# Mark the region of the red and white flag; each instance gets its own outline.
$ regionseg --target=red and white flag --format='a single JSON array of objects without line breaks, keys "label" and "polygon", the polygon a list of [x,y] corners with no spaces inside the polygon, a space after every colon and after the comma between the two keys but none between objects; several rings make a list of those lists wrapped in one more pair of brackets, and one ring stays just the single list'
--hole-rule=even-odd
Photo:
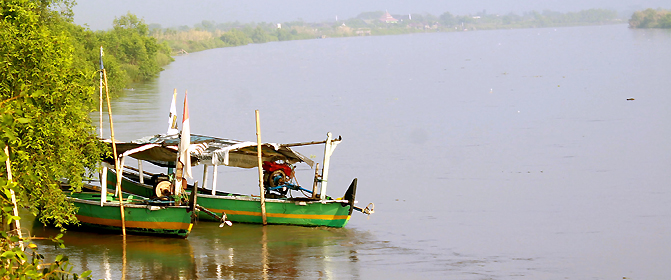
[{"label": "red and white flag", "polygon": [[183,165],[183,171],[184,177],[192,178],[191,169],[191,159],[189,150],[190,142],[190,127],[188,106],[187,93],[185,92],[183,115],[182,128],[180,143],[179,145],[180,161]]}]

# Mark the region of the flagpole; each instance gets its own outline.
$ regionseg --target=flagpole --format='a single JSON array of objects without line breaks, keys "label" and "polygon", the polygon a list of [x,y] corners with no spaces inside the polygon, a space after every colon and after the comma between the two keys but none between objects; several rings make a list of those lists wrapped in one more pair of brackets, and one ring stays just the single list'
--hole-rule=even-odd
[{"label": "flagpole", "polygon": [[185,176],[192,179],[191,172],[191,166],[189,149],[190,143],[190,126],[188,104],[188,99],[187,97],[188,91],[185,91],[183,114],[182,131],[180,137],[179,147],[178,160],[176,164],[176,171],[175,175],[176,180],[175,185],[175,195],[180,195],[182,191],[182,186],[186,185]]},{"label": "flagpole", "polygon": [[103,61],[102,56],[103,58],[103,48],[101,45],[100,50],[100,81],[99,90],[100,94],[99,103],[99,119],[100,119],[99,123],[100,123],[99,127],[100,131],[100,135],[99,135],[102,140],[103,136],[103,87],[103,74],[102,69],[104,69]]},{"label": "flagpole", "polygon": [[262,150],[261,137],[260,122],[259,111],[255,109],[256,124],[257,146],[258,167],[259,179],[260,195],[261,209],[263,226],[267,224],[267,217],[265,203],[265,192],[263,184],[263,180],[262,157]]}]

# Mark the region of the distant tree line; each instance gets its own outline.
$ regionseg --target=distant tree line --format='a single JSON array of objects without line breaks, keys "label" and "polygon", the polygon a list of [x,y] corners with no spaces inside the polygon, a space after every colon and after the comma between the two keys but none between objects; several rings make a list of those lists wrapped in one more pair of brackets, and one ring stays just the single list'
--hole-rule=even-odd
[{"label": "distant tree line", "polygon": [[527,28],[604,24],[622,23],[615,11],[602,9],[590,9],[577,12],[562,13],[550,11],[539,12],[535,11],[524,13],[520,15],[513,13],[503,15],[489,14],[485,11],[476,14],[459,16],[446,12],[438,16],[427,14],[391,14],[398,21],[390,22],[380,20],[386,13],[381,11],[365,12],[353,18],[341,20],[335,22],[307,23],[302,21],[286,22],[280,24],[266,23],[253,23],[243,24],[239,22],[217,23],[213,21],[204,21],[191,27],[185,26],[174,28],[162,28],[157,24],[149,25],[151,35],[162,43],[168,44],[174,52],[182,51],[191,52],[214,48],[245,45],[253,43],[334,37],[401,34],[423,32],[442,32],[490,29]]},{"label": "distant tree line", "polygon": [[629,26],[632,28],[671,28],[671,11],[668,10],[658,9],[657,10],[649,8],[649,9],[634,12],[629,22]]},{"label": "distant tree line", "polygon": [[307,39],[315,38],[316,34],[309,26],[309,24],[302,22],[295,22],[281,23],[279,29],[277,24],[265,23],[258,23],[242,24],[238,22],[231,23],[217,24],[212,21],[203,21],[192,28],[185,26],[177,28],[169,28],[163,29],[158,25],[150,25],[152,28],[151,35],[162,43],[169,45],[172,50],[176,52],[183,50],[188,52],[192,52],[215,48],[245,45],[255,43],[264,43],[268,42]]},{"label": "distant tree line", "polygon": [[[114,20],[112,29],[104,31],[94,31],[70,22],[64,22],[62,27],[71,39],[77,54],[77,64],[87,73],[94,73],[99,67],[100,48],[102,45],[104,55],[103,59],[105,68],[108,73],[109,85],[113,92],[118,92],[136,82],[145,81],[157,76],[163,69],[161,67],[173,61],[170,48],[166,43],[160,44],[156,38],[150,36],[148,25],[134,14],[129,13]],[[98,77],[92,77],[93,85]]]}]

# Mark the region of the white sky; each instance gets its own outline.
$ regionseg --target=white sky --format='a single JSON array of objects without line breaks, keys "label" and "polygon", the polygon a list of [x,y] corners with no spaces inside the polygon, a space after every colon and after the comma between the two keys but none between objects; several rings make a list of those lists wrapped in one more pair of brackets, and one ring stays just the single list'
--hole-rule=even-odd
[{"label": "white sky", "polygon": [[612,9],[622,13],[647,8],[671,8],[671,0],[497,0],[445,0],[441,1],[431,0],[398,1],[380,0],[289,0],[285,1],[265,0],[234,1],[228,0],[201,0],[187,1],[165,0],[117,0],[113,1],[93,0],[79,0],[74,9],[76,24],[85,24],[95,30],[111,28],[113,19],[130,12],[144,19],[147,24],[157,23],[165,27],[174,27],[182,25],[192,26],[204,20],[210,20],[219,23],[237,21],[244,22],[283,22],[301,19],[308,22],[334,21],[337,15],[340,19],[352,18],[363,12],[382,11],[387,10],[393,14],[428,13],[438,16],[446,11],[456,15],[474,14],[485,10],[489,14],[505,14],[511,12],[519,14],[534,10],[538,11],[549,10],[561,12],[578,11],[593,8]]}]

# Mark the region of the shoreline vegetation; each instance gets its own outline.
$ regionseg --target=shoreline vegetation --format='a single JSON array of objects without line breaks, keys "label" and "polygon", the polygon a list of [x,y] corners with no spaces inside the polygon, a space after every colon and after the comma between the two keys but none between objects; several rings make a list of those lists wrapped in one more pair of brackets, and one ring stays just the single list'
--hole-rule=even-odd
[{"label": "shoreline vegetation", "polygon": [[671,29],[671,11],[662,9],[650,9],[652,8],[641,11],[634,12],[629,22],[630,28],[654,28]]},{"label": "shoreline vegetation", "polygon": [[163,28],[157,24],[149,24],[150,35],[160,43],[170,47],[174,55],[201,51],[209,49],[279,41],[362,36],[375,36],[435,32],[455,32],[481,30],[575,26],[615,24],[626,23],[615,11],[602,9],[590,9],[577,12],[562,13],[550,11],[536,12],[538,11],[527,12],[520,15],[513,13],[503,15],[486,13],[486,11],[470,15],[456,15],[446,12],[438,16],[427,14],[391,14],[381,11],[362,13],[353,18],[319,23],[309,23],[302,21],[296,21],[280,23],[244,23],[236,22],[218,23],[206,20],[191,27],[183,26],[172,28]]}]

